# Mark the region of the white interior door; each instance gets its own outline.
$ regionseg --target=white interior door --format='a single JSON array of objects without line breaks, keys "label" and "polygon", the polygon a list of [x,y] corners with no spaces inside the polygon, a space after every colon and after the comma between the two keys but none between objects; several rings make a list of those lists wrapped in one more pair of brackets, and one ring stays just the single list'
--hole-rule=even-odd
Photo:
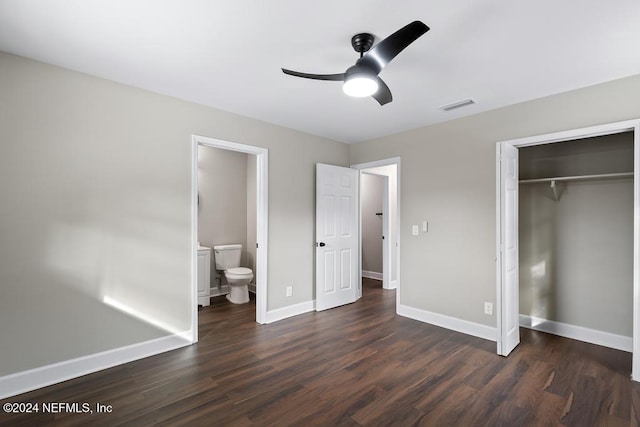
[{"label": "white interior door", "polygon": [[358,173],[355,169],[317,163],[316,168],[316,310],[319,311],[354,302],[357,296],[358,250]]},{"label": "white interior door", "polygon": [[501,312],[498,320],[499,326],[498,353],[506,357],[520,342],[519,331],[519,276],[518,265],[519,261],[518,252],[518,150],[513,145],[506,143],[500,143],[500,205],[499,209],[500,219],[500,253],[499,258],[501,284],[500,288]]}]

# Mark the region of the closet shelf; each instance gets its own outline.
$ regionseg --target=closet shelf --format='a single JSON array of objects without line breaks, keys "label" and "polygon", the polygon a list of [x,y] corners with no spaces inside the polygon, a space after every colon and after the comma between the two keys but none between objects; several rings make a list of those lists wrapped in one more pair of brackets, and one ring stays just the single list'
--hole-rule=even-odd
[{"label": "closet shelf", "polygon": [[548,182],[571,181],[593,180],[604,179],[617,179],[631,177],[635,176],[633,172],[626,172],[622,173],[599,174],[587,175],[573,176],[557,177],[543,178],[520,180],[519,183],[523,184]]}]

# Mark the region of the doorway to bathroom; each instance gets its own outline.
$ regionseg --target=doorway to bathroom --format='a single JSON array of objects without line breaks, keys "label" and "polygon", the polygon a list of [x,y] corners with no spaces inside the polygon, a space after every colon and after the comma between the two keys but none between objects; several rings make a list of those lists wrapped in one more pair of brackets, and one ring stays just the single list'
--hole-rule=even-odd
[{"label": "doorway to bathroom", "polygon": [[227,294],[229,290],[223,275],[215,269],[214,245],[242,244],[241,266],[251,268],[255,278],[248,287],[255,295],[256,322],[266,324],[267,231],[267,181],[268,149],[196,135],[192,135],[191,249],[192,255],[192,326],[197,339],[198,305],[206,306],[210,299]]},{"label": "doorway to bathroom", "polygon": [[[400,168],[400,158],[397,157],[354,165],[350,166],[360,172],[360,284],[363,278],[381,280],[383,290],[399,289],[400,279],[400,190],[399,172]],[[358,297],[362,296],[363,288],[361,284]],[[398,294],[395,302],[399,301]]]}]

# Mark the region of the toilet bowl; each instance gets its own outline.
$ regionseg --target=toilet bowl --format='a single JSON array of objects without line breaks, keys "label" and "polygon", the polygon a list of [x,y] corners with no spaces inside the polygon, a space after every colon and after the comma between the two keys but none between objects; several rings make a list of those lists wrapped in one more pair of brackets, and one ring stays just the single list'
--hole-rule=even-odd
[{"label": "toilet bowl", "polygon": [[230,293],[227,295],[227,299],[231,302],[237,304],[241,304],[249,302],[249,298],[248,285],[254,277],[251,269],[242,267],[237,267],[225,270],[224,274],[230,289]]},{"label": "toilet bowl", "polygon": [[249,302],[249,296],[248,285],[254,277],[252,270],[244,267],[240,267],[240,258],[242,245],[238,244],[224,245],[214,246],[214,254],[216,265],[216,269],[224,272],[225,280],[229,286],[230,292],[226,298],[231,302],[235,304],[241,304]]}]

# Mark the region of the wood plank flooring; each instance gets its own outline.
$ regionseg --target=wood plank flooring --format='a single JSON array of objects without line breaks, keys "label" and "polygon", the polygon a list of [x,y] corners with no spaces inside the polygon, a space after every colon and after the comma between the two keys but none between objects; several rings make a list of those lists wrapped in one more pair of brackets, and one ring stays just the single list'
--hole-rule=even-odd
[{"label": "wood plank flooring", "polygon": [[382,290],[379,282],[366,279],[363,299],[357,303],[320,313],[309,313],[268,325],[255,324],[255,304],[233,305],[222,298],[213,299],[214,305],[200,311],[200,342],[196,345],[113,368],[22,395],[1,402],[83,402],[113,405],[111,414],[58,414],[8,415],[0,411],[0,425],[23,426],[57,425],[66,426],[166,425],[171,426],[414,426],[639,426],[640,386],[630,381],[631,354],[524,329],[520,346],[506,359],[495,354],[495,343],[395,316],[395,292]]}]

